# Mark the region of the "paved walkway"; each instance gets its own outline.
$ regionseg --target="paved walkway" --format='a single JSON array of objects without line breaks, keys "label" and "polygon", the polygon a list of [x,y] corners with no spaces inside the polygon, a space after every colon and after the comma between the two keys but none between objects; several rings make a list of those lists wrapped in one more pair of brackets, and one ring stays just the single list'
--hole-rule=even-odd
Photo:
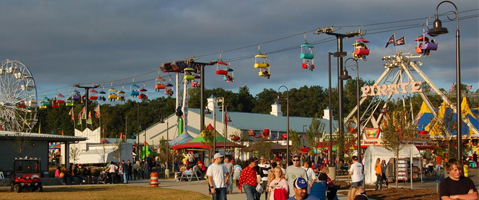
[{"label": "paved walkway", "polygon": [[[198,192],[203,194],[208,195],[207,182],[206,180],[195,181],[187,182],[177,182],[172,179],[159,179],[159,187],[172,189],[183,190]],[[427,177],[424,182],[413,182],[413,189],[423,188],[436,189],[436,181],[437,177]],[[229,194],[227,198],[230,200],[242,200],[246,199],[245,193],[239,195],[238,190],[235,186],[232,194]],[[133,186],[150,187],[149,183],[150,183],[149,179],[147,180],[133,180],[129,182],[128,186]],[[469,176],[474,182],[477,188],[479,186],[479,182],[478,169],[471,169],[469,175]],[[45,188],[52,187],[72,187],[95,186],[113,186],[115,185],[95,184],[85,184],[83,185],[70,185],[64,186],[60,185],[54,186],[45,186]],[[405,185],[402,181],[402,183],[398,184],[399,187],[410,188],[410,184],[408,181]],[[338,199],[342,200],[346,199],[346,195],[338,194]],[[337,177],[340,179],[346,179],[346,177]],[[391,182],[390,187],[396,185]],[[264,195],[263,195],[261,199],[264,199]],[[3,188],[9,188],[7,187],[0,187]],[[347,191],[345,190],[339,190],[342,191]]]}]

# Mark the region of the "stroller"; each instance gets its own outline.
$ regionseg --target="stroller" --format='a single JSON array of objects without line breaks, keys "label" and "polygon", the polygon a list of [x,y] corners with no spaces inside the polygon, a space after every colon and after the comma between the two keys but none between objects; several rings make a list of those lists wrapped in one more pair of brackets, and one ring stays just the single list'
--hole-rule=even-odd
[{"label": "stroller", "polygon": [[101,173],[100,171],[100,174],[97,180],[97,183],[100,184],[107,184],[108,182],[108,176],[106,172],[102,171]]}]

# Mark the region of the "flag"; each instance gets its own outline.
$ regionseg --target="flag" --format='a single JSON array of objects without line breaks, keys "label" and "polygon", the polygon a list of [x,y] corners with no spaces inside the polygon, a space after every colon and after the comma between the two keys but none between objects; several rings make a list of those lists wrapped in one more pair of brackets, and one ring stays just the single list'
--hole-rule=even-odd
[{"label": "flag", "polygon": [[453,92],[454,91],[455,83],[453,83],[449,91],[449,92]]},{"label": "flag", "polygon": [[73,122],[75,118],[74,117],[74,110],[72,107],[70,111],[69,112],[70,117],[71,115],[71,119]]},{"label": "flag", "polygon": [[81,119],[87,119],[86,107],[84,106],[81,112]]},{"label": "flag", "polygon": [[466,87],[467,91],[469,91],[473,89],[473,85],[468,86]]},{"label": "flag", "polygon": [[405,37],[404,36],[402,37],[397,40],[396,39],[395,46],[405,45],[406,41],[405,42]]},{"label": "flag", "polygon": [[86,121],[87,124],[92,124],[91,111],[89,111],[87,120]]},{"label": "flag", "polygon": [[385,48],[387,48],[389,44],[393,44],[395,47],[395,34],[393,34],[390,38],[386,44]]},{"label": "flag", "polygon": [[98,105],[94,108],[95,114],[95,118],[100,118],[100,105]]}]

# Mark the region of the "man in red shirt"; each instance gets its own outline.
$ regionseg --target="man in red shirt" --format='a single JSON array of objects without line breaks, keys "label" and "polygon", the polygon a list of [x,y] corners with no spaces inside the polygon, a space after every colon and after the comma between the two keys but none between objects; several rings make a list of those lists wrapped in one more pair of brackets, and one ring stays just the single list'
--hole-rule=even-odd
[{"label": "man in red shirt", "polygon": [[248,166],[244,169],[243,169],[239,178],[239,184],[242,189],[246,194],[247,200],[259,200],[260,194],[256,191],[256,187],[258,183],[257,180],[257,173],[255,169],[255,168],[257,164],[257,158],[250,158],[248,161]]}]

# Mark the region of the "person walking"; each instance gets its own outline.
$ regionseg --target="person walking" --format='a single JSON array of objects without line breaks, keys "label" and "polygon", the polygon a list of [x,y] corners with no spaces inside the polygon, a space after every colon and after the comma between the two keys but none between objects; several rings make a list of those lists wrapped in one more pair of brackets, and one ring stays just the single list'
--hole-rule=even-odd
[{"label": "person walking", "polygon": [[307,192],[308,184],[307,180],[302,177],[299,177],[293,180],[293,184],[294,196],[291,197],[287,200],[320,200],[314,196],[310,196]]},{"label": "person walking", "polygon": [[139,161],[136,161],[132,166],[132,176],[133,174],[132,178],[135,180],[139,179],[138,171],[139,167]]},{"label": "person walking", "polygon": [[129,175],[128,173],[129,169],[128,171],[129,168],[127,162],[126,164],[124,160],[123,159],[121,164],[123,169],[123,182],[124,184],[128,184]]},{"label": "person walking", "polygon": [[461,176],[462,169],[461,164],[458,160],[454,159],[450,159],[446,166],[447,173],[449,173],[449,176],[440,182],[439,187],[439,195],[440,199],[478,199],[478,192],[473,181],[469,178]]},{"label": "person walking", "polygon": [[116,177],[116,173],[118,169],[118,168],[114,163],[112,160],[109,166],[105,171],[108,172],[110,183],[110,184],[114,184]]},{"label": "person walking", "polygon": [[353,156],[352,158],[353,162],[351,165],[349,170],[348,170],[352,180],[352,186],[361,186],[363,181],[363,176],[362,172],[363,170],[363,166],[362,164],[358,162],[358,158],[357,156]]},{"label": "person walking", "polygon": [[233,165],[230,161],[229,157],[226,156],[224,159],[224,166],[225,166],[227,170],[229,175],[227,185],[227,194],[232,194],[233,192],[233,184],[231,176],[232,176],[233,169]]},{"label": "person walking", "polygon": [[386,174],[387,165],[385,160],[383,160],[381,161],[381,165],[382,179],[384,183],[385,181],[386,187],[387,189],[388,187],[388,180]]},{"label": "person walking", "polygon": [[214,156],[215,161],[208,168],[206,174],[208,178],[208,182],[212,196],[212,200],[226,200],[227,198],[226,191],[227,193],[226,184],[228,182],[229,176],[228,169],[222,164],[221,163],[223,157],[224,156],[217,152]]},{"label": "person walking", "polygon": [[257,177],[257,173],[255,169],[255,168],[257,164],[257,158],[250,158],[248,161],[248,166],[243,169],[239,178],[240,189],[241,187],[243,191],[246,195],[246,199],[249,200],[259,200],[259,195],[257,191],[256,192],[256,187],[258,184]]},{"label": "person walking", "polygon": [[[267,189],[268,173],[268,172],[271,168],[270,164],[266,162],[266,160],[264,156],[261,156],[260,159],[260,161],[258,165],[259,169],[259,173],[261,180],[261,185],[264,190],[265,196],[265,200],[267,200],[268,193],[266,187]],[[261,197],[261,194],[260,195]]]},{"label": "person walking", "polygon": [[289,190],[287,181],[284,179],[284,175],[280,167],[274,167],[272,170],[274,175],[272,176],[274,176],[273,180],[269,183],[268,188],[270,192],[269,193],[269,200],[286,200],[288,197],[288,190]]},{"label": "person walking", "polygon": [[377,158],[375,165],[376,178],[377,178],[375,186],[375,191],[379,190],[378,189],[378,184],[381,191],[382,189],[382,175],[381,162],[380,158]]},{"label": "person walking", "polygon": [[[304,178],[307,182],[307,175],[306,170],[303,169],[300,165],[300,158],[298,155],[294,155],[292,159],[293,163],[293,165],[292,166],[288,166],[286,170],[286,174],[285,178],[287,179],[289,188],[293,188],[294,187],[293,184],[296,179],[300,177]],[[289,190],[289,196],[291,196],[293,192],[295,192],[296,191]]]},{"label": "person walking", "polygon": [[306,171],[308,183],[308,187],[309,186],[307,190],[309,195],[311,191],[311,188],[313,184],[317,179],[317,178],[312,168],[310,168],[310,161],[308,160],[306,161],[304,161],[303,164],[302,168]]},{"label": "person walking", "polygon": [[[323,167],[319,172],[317,176],[318,178],[318,180],[326,182],[327,188],[327,199],[330,200],[334,200],[337,194],[337,189],[334,184],[334,180],[331,180],[329,176],[326,174],[329,174],[329,170],[328,167]],[[318,167],[319,169],[319,166]]]},{"label": "person walking", "polygon": [[130,160],[127,161],[128,169],[128,180],[133,180],[134,175],[133,172],[133,168],[132,164]]},{"label": "person walking", "polygon": [[239,165],[239,160],[235,161],[236,165],[234,165],[233,182],[235,182],[236,186],[238,188],[240,195],[242,192],[239,182],[239,179],[242,169],[241,165]]}]

